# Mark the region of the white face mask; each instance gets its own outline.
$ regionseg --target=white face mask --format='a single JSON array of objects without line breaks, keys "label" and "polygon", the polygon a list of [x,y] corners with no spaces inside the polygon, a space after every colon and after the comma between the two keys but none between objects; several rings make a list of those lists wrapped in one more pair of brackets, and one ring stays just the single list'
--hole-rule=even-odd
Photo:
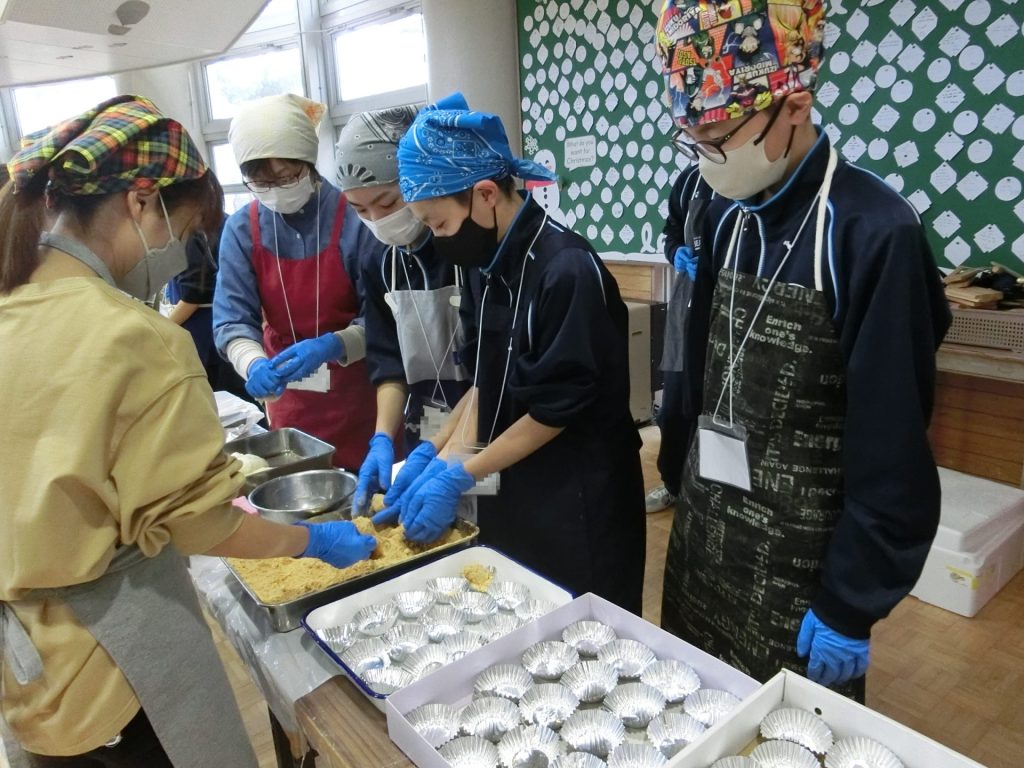
[{"label": "white face mask", "polygon": [[399,210],[374,222],[360,216],[361,220],[379,241],[387,245],[400,246],[409,246],[418,242],[425,230],[425,225],[416,218],[409,207],[405,206]]},{"label": "white face mask", "polygon": [[312,174],[307,172],[294,186],[284,187],[274,187],[268,190],[253,193],[258,201],[272,211],[282,214],[292,214],[300,210],[310,199],[315,191],[315,186],[312,178]]},{"label": "white face mask", "polygon": [[700,174],[713,190],[723,197],[734,200],[745,200],[760,193],[779,182],[785,174],[788,163],[788,151],[772,162],[765,154],[765,142],[755,143],[756,137],[752,137],[744,145],[725,152],[727,162],[717,163],[699,155],[699,166]]},{"label": "white face mask", "polygon": [[145,249],[145,256],[118,281],[118,288],[141,301],[148,301],[173,278],[185,270],[188,265],[187,253],[185,244],[175,236],[165,205],[161,196],[160,201],[169,234],[168,242],[164,247],[156,249],[149,247],[144,234],[138,223],[133,221]]}]

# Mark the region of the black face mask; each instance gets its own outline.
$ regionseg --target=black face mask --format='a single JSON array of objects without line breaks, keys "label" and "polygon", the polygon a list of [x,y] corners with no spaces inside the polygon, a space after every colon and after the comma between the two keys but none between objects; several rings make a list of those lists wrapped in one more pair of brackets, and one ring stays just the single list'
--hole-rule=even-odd
[{"label": "black face mask", "polygon": [[460,267],[479,268],[487,266],[492,262],[498,247],[498,230],[496,208],[494,212],[494,226],[490,228],[484,227],[475,222],[472,217],[473,198],[470,199],[469,214],[455,234],[450,236],[434,236],[433,240],[435,253],[447,263]]}]

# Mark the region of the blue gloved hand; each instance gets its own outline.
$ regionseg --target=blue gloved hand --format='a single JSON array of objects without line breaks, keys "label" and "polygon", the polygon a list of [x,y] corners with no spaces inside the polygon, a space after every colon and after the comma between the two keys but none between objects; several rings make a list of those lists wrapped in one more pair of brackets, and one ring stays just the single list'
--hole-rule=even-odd
[{"label": "blue gloved hand", "polygon": [[820,620],[812,610],[808,610],[802,622],[797,641],[797,652],[800,657],[809,657],[807,677],[811,680],[825,686],[834,686],[862,676],[866,673],[869,662],[869,640],[850,638],[834,630]]},{"label": "blue gloved hand", "polygon": [[307,547],[299,557],[309,557],[318,559],[336,568],[345,568],[359,561],[367,559],[376,547],[377,543],[373,536],[361,534],[352,522],[346,521],[334,521],[322,523],[296,523],[309,530],[309,541]]},{"label": "blue gloved hand", "polygon": [[409,500],[423,484],[445,470],[448,466],[444,460],[434,457],[427,465],[412,481],[404,492],[393,502],[389,505],[385,494],[385,508],[373,518],[374,525],[391,525],[397,520],[404,524],[406,519],[405,509]]},{"label": "blue gloved hand", "polygon": [[376,432],[369,441],[369,451],[360,468],[353,503],[353,516],[361,516],[367,514],[371,494],[377,491],[388,491],[391,486],[391,476],[394,459],[394,446],[390,436],[382,432]]},{"label": "blue gloved hand", "polygon": [[447,469],[426,482],[411,496],[405,509],[405,518],[403,522],[406,538],[413,542],[428,543],[435,541],[452,525],[456,516],[456,507],[462,494],[474,487],[476,483],[475,478],[467,472],[461,463],[454,463]]},{"label": "blue gloved hand", "polygon": [[389,507],[396,503],[413,482],[431,462],[437,455],[437,450],[431,441],[427,440],[421,442],[407,457],[404,465],[399,471],[390,489],[385,495],[384,501],[385,507]]},{"label": "blue gloved hand", "polygon": [[697,265],[698,259],[692,248],[685,245],[677,247],[673,261],[673,265],[677,273],[685,271],[692,281],[696,279]]},{"label": "blue gloved hand", "polygon": [[286,382],[298,381],[312,374],[324,363],[337,360],[344,354],[344,346],[340,338],[334,332],[324,334],[314,339],[303,340],[288,347],[270,361],[278,375]]},{"label": "blue gloved hand", "polygon": [[284,392],[286,382],[280,378],[270,361],[265,358],[256,359],[249,367],[247,380],[245,386],[247,393],[255,399],[265,399],[271,397],[280,397]]}]

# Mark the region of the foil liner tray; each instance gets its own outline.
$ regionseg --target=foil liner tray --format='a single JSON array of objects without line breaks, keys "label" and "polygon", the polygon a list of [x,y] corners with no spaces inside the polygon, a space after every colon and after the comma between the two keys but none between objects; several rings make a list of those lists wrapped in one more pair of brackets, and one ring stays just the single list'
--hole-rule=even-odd
[{"label": "foil liner tray", "polygon": [[[513,612],[501,609],[487,591],[473,591],[462,576],[464,566],[481,565],[493,570],[497,580],[521,584],[521,593],[555,606],[570,602],[572,595],[494,549],[482,546],[465,548],[364,591],[309,611],[301,623],[317,644],[339,666],[363,694],[382,710],[387,695],[460,660],[496,638],[503,637],[522,625]],[[351,647],[371,638],[381,642],[393,672],[374,671],[368,679],[366,672],[385,663],[376,654],[367,659],[354,658]],[[381,650],[376,644],[371,650]]]},{"label": "foil liner tray", "polygon": [[391,580],[397,576],[442,558],[456,551],[472,547],[479,535],[479,526],[459,519],[456,528],[464,534],[465,538],[422,553],[389,567],[378,570],[302,596],[293,600],[280,603],[268,603],[260,599],[232,567],[227,557],[223,561],[240,586],[247,599],[254,603],[260,612],[266,614],[275,632],[286,632],[299,628],[305,615],[317,608]]}]

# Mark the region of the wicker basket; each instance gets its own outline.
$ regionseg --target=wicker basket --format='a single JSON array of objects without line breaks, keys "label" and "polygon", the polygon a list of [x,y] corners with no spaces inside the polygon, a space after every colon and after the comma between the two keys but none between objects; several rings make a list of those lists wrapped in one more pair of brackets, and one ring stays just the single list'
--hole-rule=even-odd
[{"label": "wicker basket", "polygon": [[952,324],[944,340],[945,342],[1019,352],[1024,352],[1024,312],[966,309],[954,308]]}]

